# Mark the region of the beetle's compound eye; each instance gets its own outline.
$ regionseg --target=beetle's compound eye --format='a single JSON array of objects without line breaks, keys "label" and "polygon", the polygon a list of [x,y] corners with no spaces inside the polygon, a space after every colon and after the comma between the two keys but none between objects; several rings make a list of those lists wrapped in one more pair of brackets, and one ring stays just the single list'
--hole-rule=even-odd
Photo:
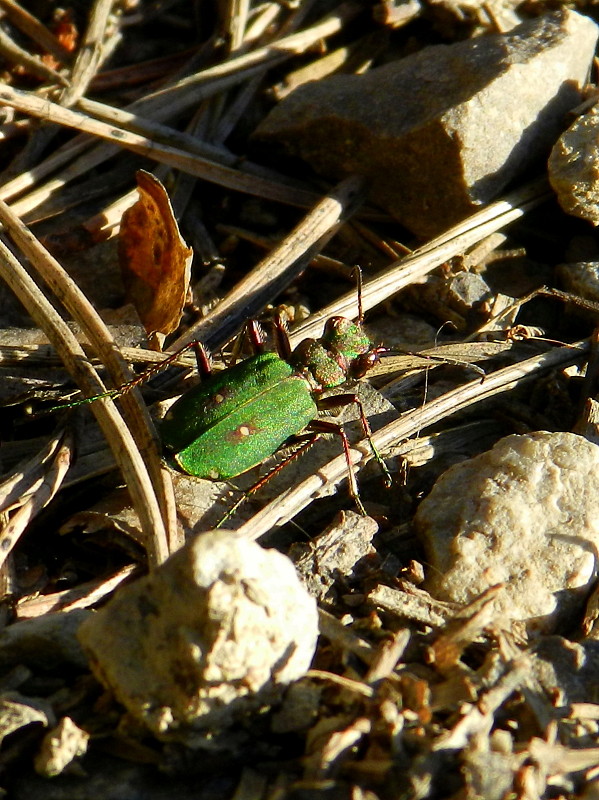
[{"label": "beetle's compound eye", "polygon": [[358,356],[351,362],[350,373],[351,377],[356,378],[360,378],[367,374],[380,359],[378,349],[374,349]]}]

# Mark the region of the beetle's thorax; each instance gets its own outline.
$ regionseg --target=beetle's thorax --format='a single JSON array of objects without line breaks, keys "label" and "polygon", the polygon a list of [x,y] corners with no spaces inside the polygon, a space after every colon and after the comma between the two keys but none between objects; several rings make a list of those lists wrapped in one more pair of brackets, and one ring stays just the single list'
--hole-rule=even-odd
[{"label": "beetle's thorax", "polygon": [[337,387],[352,377],[361,377],[378,359],[377,348],[373,347],[361,324],[343,317],[332,317],[326,323],[323,335],[320,339],[305,339],[294,350],[291,357],[291,362],[308,380],[313,391],[320,391]]}]

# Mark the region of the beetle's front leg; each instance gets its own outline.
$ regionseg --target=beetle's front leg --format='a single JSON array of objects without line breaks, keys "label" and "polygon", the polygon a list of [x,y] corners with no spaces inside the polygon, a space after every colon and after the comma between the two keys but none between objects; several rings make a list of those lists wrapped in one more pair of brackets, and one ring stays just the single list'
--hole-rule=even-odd
[{"label": "beetle's front leg", "polygon": [[[281,315],[277,312],[273,323],[276,348],[277,354],[284,360],[288,361],[291,356],[292,350],[287,327]],[[249,339],[253,354],[258,354],[264,352],[265,348],[265,336],[263,328],[258,320],[252,319],[246,323],[246,333]]]},{"label": "beetle's front leg", "polygon": [[255,319],[251,319],[246,322],[242,331],[236,338],[233,345],[229,366],[236,364],[241,357],[244,342],[248,341],[253,355],[257,355],[264,352],[266,343],[264,331],[259,321]]}]

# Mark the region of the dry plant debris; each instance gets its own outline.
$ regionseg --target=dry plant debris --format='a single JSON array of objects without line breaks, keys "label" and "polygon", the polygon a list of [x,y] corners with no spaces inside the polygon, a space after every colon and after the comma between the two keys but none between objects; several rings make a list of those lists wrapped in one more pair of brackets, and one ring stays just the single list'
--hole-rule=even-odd
[{"label": "dry plant debris", "polygon": [[134,305],[147,333],[159,333],[167,335],[176,330],[180,323],[189,287],[192,252],[181,238],[167,193],[161,183],[150,173],[141,170],[136,174],[140,199],[124,212],[119,231],[119,254],[122,277],[127,299]]},{"label": "dry plant debris", "polygon": [[[76,0],[68,6],[0,0],[0,586],[0,790],[14,800],[159,800],[249,800],[590,799],[599,793],[599,708],[595,509],[598,416],[596,266],[594,159],[593,63],[598,15],[593,3],[504,0],[305,0],[293,2]],[[361,304],[373,342],[389,348],[359,393],[373,432],[370,445],[349,423],[350,452],[367,516],[356,515],[346,491],[347,463],[336,442],[317,444],[244,503],[226,524],[236,532],[208,531],[282,456],[277,453],[232,485],[183,477],[165,463],[156,428],[169,402],[196,382],[193,356],[171,354],[197,338],[211,351],[215,371],[247,355],[247,319],[260,316],[268,334],[277,315],[289,320],[291,345],[320,336],[327,318],[359,314],[353,265],[363,266]],[[80,395],[104,399],[61,413],[44,411]],[[395,480],[385,489],[371,444],[382,454]],[[163,337],[169,370],[157,372]],[[112,388],[132,386],[114,402]]]}]

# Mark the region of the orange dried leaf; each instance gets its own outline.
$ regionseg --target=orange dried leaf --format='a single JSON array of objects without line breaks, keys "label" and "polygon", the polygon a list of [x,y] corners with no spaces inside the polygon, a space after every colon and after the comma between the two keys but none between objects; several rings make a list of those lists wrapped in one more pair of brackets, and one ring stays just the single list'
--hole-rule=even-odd
[{"label": "orange dried leaf", "polygon": [[188,290],[192,252],[181,237],[166,190],[159,180],[149,173],[141,170],[136,173],[140,199],[122,215],[119,238],[119,259],[128,302],[133,303],[148,333],[159,332],[167,335],[178,327]]},{"label": "orange dried leaf", "polygon": [[56,9],[52,25],[52,30],[62,47],[69,53],[75,52],[80,34],[74,21],[72,9]]},{"label": "orange dried leaf", "polygon": [[[69,54],[74,53],[78,45],[79,37],[79,33],[73,18],[73,13],[71,9],[64,9],[58,8],[55,12],[54,17],[49,27],[58,43],[65,50],[65,56]],[[40,57],[44,64],[54,69],[59,69],[65,60],[50,53],[45,53]]]}]

